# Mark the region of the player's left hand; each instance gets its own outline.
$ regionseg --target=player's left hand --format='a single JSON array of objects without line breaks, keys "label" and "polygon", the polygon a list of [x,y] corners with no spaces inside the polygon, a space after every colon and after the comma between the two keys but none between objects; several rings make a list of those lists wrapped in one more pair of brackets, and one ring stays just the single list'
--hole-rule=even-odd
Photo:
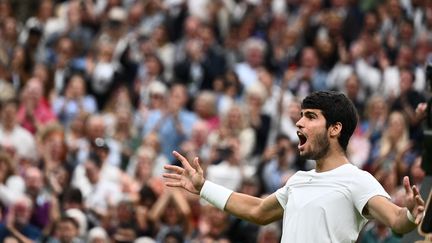
[{"label": "player's left hand", "polygon": [[403,183],[405,190],[406,194],[405,195],[405,204],[408,209],[414,217],[415,218],[415,222],[417,225],[420,224],[421,220],[422,220],[425,208],[425,204],[423,199],[421,197],[418,189],[416,185],[411,186],[409,180],[409,179],[406,175],[403,179]]}]

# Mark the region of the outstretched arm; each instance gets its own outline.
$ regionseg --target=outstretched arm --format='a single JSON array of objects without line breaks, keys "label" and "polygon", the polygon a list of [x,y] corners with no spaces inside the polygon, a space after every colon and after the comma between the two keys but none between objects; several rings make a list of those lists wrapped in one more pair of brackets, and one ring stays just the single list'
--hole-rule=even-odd
[{"label": "outstretched arm", "polygon": [[391,227],[395,232],[404,234],[409,232],[415,228],[421,221],[423,217],[423,213],[425,209],[425,205],[423,199],[422,199],[416,186],[411,187],[408,177],[404,177],[404,181],[403,181],[406,193],[405,197],[406,207],[402,208],[394,204],[387,199],[383,197],[379,196],[374,197],[369,200],[367,205],[370,215],[374,218],[387,225]]},{"label": "outstretched arm", "polygon": [[[220,208],[238,217],[257,224],[266,224],[282,218],[283,214],[283,209],[276,198],[277,197],[273,194],[263,199],[240,193],[232,192],[225,188],[205,180],[198,158],[195,158],[190,164],[188,160],[177,152],[173,151],[173,155],[182,163],[183,168],[171,165],[166,165],[165,168],[171,173],[165,173],[163,176],[169,180],[165,184],[170,187],[180,187],[190,192],[201,196],[213,204],[219,205]],[[220,198],[220,194],[225,194],[228,196]],[[213,203],[216,199],[217,203]],[[222,202],[218,201],[221,198]],[[219,194],[219,190],[222,192]]]}]

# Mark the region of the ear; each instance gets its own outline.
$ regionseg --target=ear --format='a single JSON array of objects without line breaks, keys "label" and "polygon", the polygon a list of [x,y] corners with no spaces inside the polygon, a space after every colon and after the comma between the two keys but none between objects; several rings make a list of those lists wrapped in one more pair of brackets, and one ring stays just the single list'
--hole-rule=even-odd
[{"label": "ear", "polygon": [[340,122],[336,122],[336,123],[330,126],[329,129],[329,133],[331,137],[339,137],[340,134],[342,129],[342,124]]}]

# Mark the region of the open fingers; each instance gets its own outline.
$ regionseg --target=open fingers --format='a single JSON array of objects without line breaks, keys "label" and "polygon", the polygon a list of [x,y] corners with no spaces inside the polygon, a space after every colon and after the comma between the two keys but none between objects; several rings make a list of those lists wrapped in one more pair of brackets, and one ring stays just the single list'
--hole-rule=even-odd
[{"label": "open fingers", "polygon": [[195,157],[193,161],[193,164],[196,170],[201,174],[203,174],[203,171],[199,163],[199,158],[197,157]]},{"label": "open fingers", "polygon": [[182,174],[184,171],[184,169],[180,167],[172,165],[166,165],[163,167],[167,170],[174,172],[178,174]]},{"label": "open fingers", "polygon": [[164,183],[166,184],[165,185],[169,187],[182,187],[182,185],[180,181],[168,181]]},{"label": "open fingers", "polygon": [[421,198],[420,195],[420,193],[417,186],[414,185],[412,188],[412,190],[415,198],[416,197],[419,196],[417,197]]},{"label": "open fingers", "polygon": [[424,209],[426,209],[422,206],[419,206],[418,209],[417,213],[418,211],[418,213],[416,217],[415,222],[417,225],[420,224],[420,223],[422,220],[424,216]]},{"label": "open fingers", "polygon": [[411,194],[413,192],[410,184],[408,176],[405,176],[403,179],[403,183],[406,193],[407,194]]},{"label": "open fingers", "polygon": [[192,166],[190,164],[186,158],[176,151],[173,151],[173,155],[178,159],[186,170],[193,170]]},{"label": "open fingers", "polygon": [[417,194],[415,197],[417,205],[422,206],[426,205],[425,204],[424,201],[421,197],[421,196]]},{"label": "open fingers", "polygon": [[178,174],[166,173],[164,173],[163,176],[164,178],[176,180],[181,180],[181,178],[182,176]]}]

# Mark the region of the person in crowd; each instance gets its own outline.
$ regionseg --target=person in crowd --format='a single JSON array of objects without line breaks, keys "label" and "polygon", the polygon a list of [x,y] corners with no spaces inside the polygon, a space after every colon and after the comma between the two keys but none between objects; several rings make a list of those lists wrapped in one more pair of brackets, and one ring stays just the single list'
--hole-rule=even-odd
[{"label": "person in crowd", "polygon": [[33,242],[39,240],[42,236],[42,232],[39,228],[35,226],[30,223],[30,219],[32,212],[33,208],[33,204],[30,198],[24,195],[18,199],[10,206],[4,222],[0,224],[0,241],[4,242],[7,237],[15,238],[19,242]]},{"label": "person in crowd", "polygon": [[149,212],[149,217],[154,223],[158,230],[156,237],[155,237],[157,241],[163,241],[170,233],[174,232],[179,234],[183,237],[184,236],[189,237],[191,232],[190,211],[190,207],[185,197],[181,191],[175,190],[166,189],[159,197]]},{"label": "person in crowd", "polygon": [[257,171],[259,177],[263,183],[264,191],[266,193],[271,193],[275,191],[285,184],[288,179],[298,170],[297,165],[297,154],[288,136],[284,134],[280,134],[276,137],[276,141],[274,147],[269,147],[270,152],[270,158],[260,162],[261,163]]},{"label": "person in crowd", "polygon": [[24,176],[25,188],[25,192],[32,201],[32,211],[29,223],[37,227],[43,232],[47,232],[58,218],[60,214],[58,206],[58,199],[56,198],[47,191],[42,171],[36,167],[30,167],[26,169]]},{"label": "person in crowd", "polygon": [[97,105],[95,100],[92,95],[87,95],[86,88],[86,83],[83,76],[78,74],[74,74],[67,83],[65,90],[64,95],[58,97],[54,99],[52,104],[53,110],[57,117],[64,127],[68,128],[72,120],[80,113],[93,113],[97,112]]},{"label": "person in crowd", "polygon": [[13,202],[19,198],[20,196],[24,194],[25,187],[23,178],[16,174],[16,169],[12,162],[13,161],[11,157],[8,153],[4,151],[0,151],[0,204],[1,212],[5,212],[7,208],[11,206]]},{"label": "person in crowd", "polygon": [[49,243],[61,243],[65,242],[76,243],[83,243],[84,241],[85,240],[79,238],[79,226],[75,219],[71,217],[66,216],[62,216],[55,224],[54,231],[52,235],[48,238],[46,242]]},{"label": "person in crowd", "polygon": [[172,86],[170,90],[167,105],[164,109],[150,111],[148,117],[143,126],[143,135],[144,137],[153,132],[159,134],[161,146],[160,147],[164,155],[168,157],[170,161],[173,160],[171,150],[178,147],[181,143],[181,142],[190,137],[192,127],[197,120],[196,114],[191,112],[186,109],[186,105],[189,97],[185,86],[177,83]]},{"label": "person in crowd", "polygon": [[29,131],[19,124],[19,121],[17,117],[18,114],[19,104],[18,100],[14,99],[9,99],[1,102],[0,132],[0,145],[3,147],[8,147],[14,151],[13,158],[11,159],[18,159],[19,157],[30,158],[35,159],[38,155],[36,146],[36,142],[34,136]]},{"label": "person in crowd", "polygon": [[42,82],[36,78],[32,78],[26,82],[25,86],[22,91],[21,98],[20,106],[18,110],[17,117],[18,120],[21,125],[33,134],[35,134],[40,128],[48,123],[58,120],[57,119],[47,99],[43,95],[43,87]]},{"label": "person in crowd", "polygon": [[[120,185],[106,179],[102,174],[103,162],[101,158],[95,153],[91,153],[87,160],[84,164],[86,177],[90,183],[89,188],[85,188],[87,193],[83,193],[84,204],[88,212],[93,215],[94,222],[91,222],[97,225],[102,224],[110,211],[110,210],[116,206],[122,197]],[[79,188],[83,191],[84,191],[84,188]]]},{"label": "person in crowd", "polygon": [[383,134],[378,144],[371,149],[371,172],[375,173],[381,170],[388,171],[395,170],[397,171],[398,181],[408,174],[408,169],[414,161],[416,157],[416,152],[413,148],[413,144],[409,138],[409,132],[407,122],[405,116],[401,113],[397,111],[390,113],[387,126],[383,129]]}]

